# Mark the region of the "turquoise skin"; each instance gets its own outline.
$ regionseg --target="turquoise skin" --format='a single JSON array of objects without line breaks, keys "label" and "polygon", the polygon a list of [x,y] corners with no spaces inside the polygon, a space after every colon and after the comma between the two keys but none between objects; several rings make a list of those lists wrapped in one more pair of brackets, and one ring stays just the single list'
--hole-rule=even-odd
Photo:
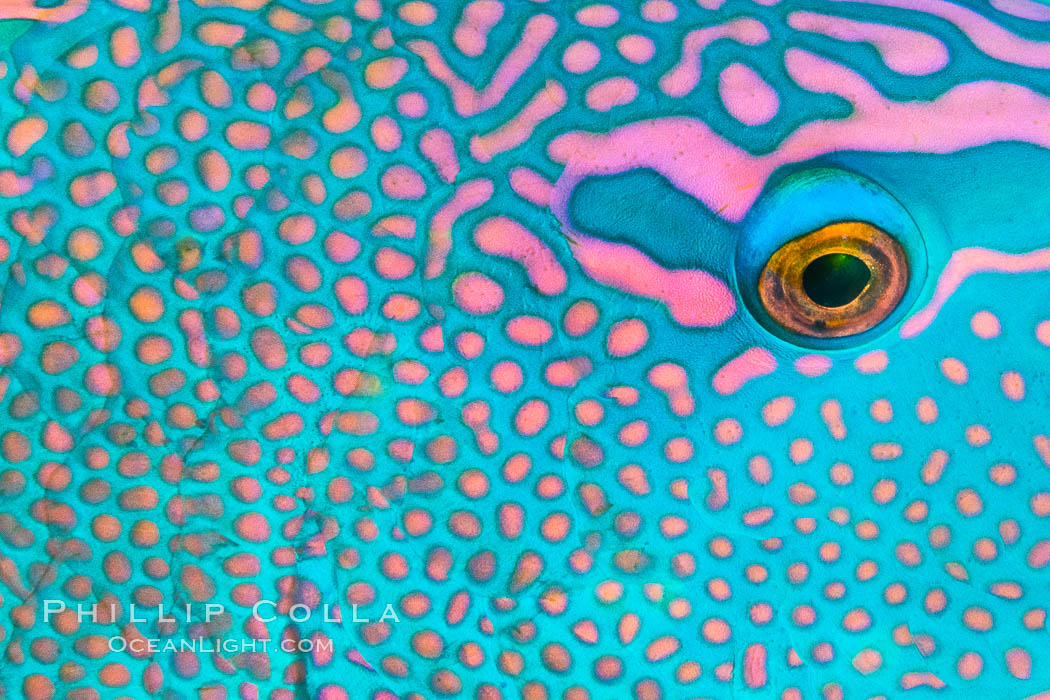
[{"label": "turquoise skin", "polygon": [[[508,3],[482,46],[455,37],[464,6],[297,4],[293,7],[180,3],[175,32],[171,6],[125,7],[96,0],[60,24],[10,17],[0,115],[8,138],[0,169],[4,288],[0,313],[0,647],[0,687],[21,698],[638,698],[1036,697],[1050,689],[1050,645],[1045,624],[1050,488],[1048,246],[1046,145],[1013,137],[1030,112],[1011,102],[998,135],[939,149],[838,148],[778,167],[714,208],[675,179],[687,166],[625,167],[572,180],[555,144],[569,132],[605,133],[650,119],[690,118],[756,159],[771,154],[805,124],[851,117],[845,97],[804,89],[786,67],[786,51],[799,48],[850,68],[890,101],[930,103],[959,85],[996,80],[1049,96],[1048,24],[975,3],[970,8],[1027,44],[1028,66],[986,54],[956,22],[924,12],[860,3],[680,3],[672,20],[661,3],[576,14],[585,3]],[[903,242],[912,271],[903,300],[880,325],[857,336],[822,341],[784,331],[757,300],[756,276],[781,243],[835,220],[877,223]],[[891,71],[872,45],[792,29],[786,17],[801,10],[917,30],[943,43],[951,60],[924,76]],[[545,14],[554,30],[500,98],[461,109],[417,42],[429,40],[467,85],[488,85],[531,20]],[[688,30],[753,17],[769,31],[765,41],[714,40],[700,52],[698,84],[676,97],[661,88]],[[749,65],[778,95],[774,117],[750,127],[733,115],[718,85],[733,63]],[[684,324],[647,284],[662,270],[705,271],[733,302],[728,310],[704,292],[689,301],[706,321]],[[967,277],[919,332],[901,334],[932,301],[956,251],[977,248],[1020,256],[1012,273],[1000,262]],[[580,261],[593,241],[627,245],[656,264],[609,284]],[[517,117],[554,79],[565,103],[506,144],[475,145]],[[445,253],[441,210],[465,182],[488,181],[492,193],[453,217]],[[638,94],[602,111],[586,95],[596,82],[627,76]],[[976,134],[978,111],[948,113],[941,134]],[[119,606],[76,624],[47,604]],[[478,235],[492,217],[511,217],[533,236]],[[264,636],[312,641],[304,651],[243,646]],[[753,378],[719,371],[748,350],[761,360]],[[422,141],[433,129],[446,131],[457,162]],[[628,34],[651,38],[654,56],[616,47]],[[600,59],[587,70],[569,47],[586,39]],[[137,638],[158,640],[158,651],[128,654],[124,646]]]}]

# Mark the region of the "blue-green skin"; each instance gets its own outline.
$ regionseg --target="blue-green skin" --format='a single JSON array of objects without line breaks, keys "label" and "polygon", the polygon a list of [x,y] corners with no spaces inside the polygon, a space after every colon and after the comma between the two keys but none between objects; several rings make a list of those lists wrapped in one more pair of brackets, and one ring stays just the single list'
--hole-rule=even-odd
[{"label": "blue-green skin", "polygon": [[[34,157],[48,157],[55,174],[21,198],[0,203],[7,212],[49,201],[62,222],[35,248],[8,229],[0,330],[20,336],[22,352],[3,372],[12,379],[0,410],[0,428],[37,436],[51,417],[77,435],[74,451],[56,456],[35,442],[31,460],[0,467],[25,473],[28,485],[0,506],[36,536],[30,547],[0,546],[27,582],[33,562],[48,562],[47,537],[78,537],[92,544],[92,560],[65,562],[36,598],[72,600],[60,588],[67,576],[82,573],[126,603],[135,586],[149,584],[170,592],[170,607],[188,602],[177,572],[191,562],[213,577],[238,639],[247,611],[231,602],[221,561],[235,551],[257,552],[264,565],[254,582],[272,599],[278,578],[294,573],[317,585],[325,602],[344,604],[347,585],[365,580],[383,603],[419,589],[432,599],[428,615],[391,625],[391,636],[375,647],[362,642],[360,625],[310,620],[300,634],[319,630],[335,639],[336,660],[320,668],[306,655],[304,679],[294,684],[281,677],[292,656],[271,652],[271,677],[221,673],[204,654],[198,675],[180,679],[169,653],[154,656],[165,680],[152,695],[140,683],[149,661],[120,655],[88,660],[40,621],[29,631],[14,630],[9,615],[20,597],[0,587],[3,644],[50,633],[62,647],[58,663],[0,658],[0,685],[16,699],[30,674],[53,676],[64,659],[84,665],[83,681],[56,684],[58,696],[75,687],[97,687],[101,697],[192,698],[207,687],[225,687],[232,698],[254,682],[260,698],[281,687],[314,698],[326,684],[342,685],[355,700],[382,690],[433,697],[431,674],[449,668],[462,680],[462,698],[487,682],[512,699],[528,681],[540,681],[553,698],[578,685],[596,699],[630,698],[639,680],[655,679],[667,698],[775,698],[792,686],[808,697],[949,697],[1024,698],[1050,689],[1050,637],[1021,625],[1024,612],[1050,603],[1047,573],[1025,563],[1030,547],[1047,536],[1047,523],[1028,506],[1033,496],[1050,488],[1050,472],[1033,447],[1033,437],[1050,429],[1050,350],[1037,341],[1034,328],[1049,315],[1050,273],[978,274],[961,285],[925,333],[900,340],[899,325],[927,301],[953,250],[974,246],[1021,254],[1050,245],[1050,154],[1033,144],[999,143],[945,155],[842,152],[776,172],[747,218],[730,224],[649,170],[591,179],[578,186],[570,210],[579,231],[630,243],[667,267],[700,267],[727,281],[738,297],[737,312],[723,326],[696,329],[677,326],[662,305],[599,285],[581,273],[555,216],[513,194],[505,172],[524,164],[554,183],[563,167],[546,157],[549,140],[569,130],[599,131],[654,116],[692,115],[753,154],[768,152],[803,122],[849,115],[846,101],[801,90],[783,70],[783,50],[799,45],[856,69],[889,99],[928,100],[965,81],[996,78],[1050,95],[1050,73],[993,60],[977,51],[956,28],[937,18],[861,4],[801,2],[769,7],[730,0],[716,14],[682,2],[676,22],[644,23],[626,3],[614,31],[574,24],[576,5],[509,3],[482,56],[471,60],[449,49],[458,12],[442,7],[428,28],[406,24],[391,7],[375,23],[352,18],[360,60],[335,59],[329,67],[347,73],[365,118],[340,138],[324,135],[315,116],[334,103],[334,93],[317,87],[315,112],[294,126],[314,130],[321,146],[314,162],[294,160],[278,151],[280,93],[273,146],[264,156],[227,149],[235,180],[220,196],[203,188],[188,156],[166,175],[186,178],[191,196],[177,211],[157,201],[143,155],[160,142],[178,143],[173,116],[190,103],[209,114],[189,80],[173,91],[171,105],[152,108],[161,130],[130,137],[131,156],[113,161],[101,145],[71,166],[54,129],[25,155],[0,164],[26,174]],[[883,205],[912,221],[921,248],[905,300],[890,321],[858,339],[822,344],[779,333],[738,284],[764,262],[748,253],[749,236],[779,236],[770,221],[828,217],[853,208],[861,220]],[[279,389],[278,401],[232,428],[219,420],[191,431],[166,427],[167,446],[134,442],[154,463],[175,450],[190,464],[215,460],[223,474],[217,482],[164,483],[153,473],[129,480],[112,469],[123,449],[108,441],[106,427],[128,420],[118,399],[83,394],[83,408],[63,414],[51,405],[54,388],[77,385],[84,369],[105,357],[84,340],[84,320],[98,312],[71,305],[73,325],[42,331],[30,327],[25,310],[41,297],[66,299],[79,262],[55,282],[33,273],[32,263],[46,251],[64,252],[65,232],[91,221],[106,240],[102,255],[86,265],[105,275],[124,342],[104,359],[124,369],[124,396],[145,398],[156,416],[183,400],[205,417],[215,407],[194,398],[192,385],[211,376],[229,405],[264,375]],[[234,89],[233,117],[248,110],[238,98],[251,80],[279,82],[298,59],[298,45],[247,12],[182,3],[183,43],[161,58],[148,47],[159,11],[138,15],[95,0],[81,18],[51,28],[36,22],[7,46],[9,69],[0,86],[4,129],[27,110],[11,93],[21,62],[70,82],[67,98],[29,104],[53,125],[76,113],[100,142],[117,115],[91,116],[78,102],[82,80],[115,71],[104,49],[93,69],[78,73],[57,60],[71,46],[118,22],[140,28],[144,60],[122,73],[120,118],[135,119],[134,85],[184,53],[223,70]],[[258,206],[238,222],[229,202],[247,188],[238,174],[259,160],[287,169],[289,211],[309,211],[322,231],[339,227],[361,240],[362,254],[343,267],[323,257],[320,236],[295,250],[321,267],[326,289],[348,269],[368,280],[373,301],[409,289],[442,310],[446,351],[424,354],[416,339],[434,320],[426,311],[410,323],[392,324],[373,310],[305,338],[282,326],[304,300],[280,271],[291,249],[274,234],[283,215]],[[174,319],[185,308],[240,307],[240,289],[263,279],[278,287],[272,325],[289,345],[289,364],[268,376],[251,355],[245,332],[226,340],[208,331],[213,358],[239,351],[249,360],[249,375],[239,383],[189,362]],[[434,280],[385,281],[369,268],[372,251],[389,244],[423,261],[426,219],[453,193],[414,146],[421,132],[439,125],[452,132],[463,169],[456,182],[491,177],[496,191],[488,203],[458,219],[446,271]],[[413,38],[429,38],[466,80],[481,86],[518,37],[527,15],[541,11],[557,17],[560,29],[538,60],[495,108],[464,121],[453,112],[445,89],[402,44]],[[953,58],[946,69],[921,79],[892,74],[871,47],[791,31],[782,16],[798,8],[909,26],[945,40]],[[511,216],[542,238],[568,272],[568,291],[549,300],[535,293],[519,265],[479,253],[469,232],[495,213]],[[370,169],[351,184],[373,194],[373,210],[358,222],[337,222],[327,204],[314,208],[293,188],[300,174],[322,169],[330,150],[348,142],[368,153]],[[763,20],[773,37],[759,49],[719,40],[703,51],[701,84],[685,99],[670,100],[656,89],[656,80],[677,61],[680,39],[687,29],[744,14]],[[377,397],[343,397],[330,390],[308,407],[283,392],[285,375],[314,372],[291,350],[325,333],[343,364],[378,374],[385,390]],[[568,92],[568,107],[539,125],[528,142],[481,165],[467,157],[469,137],[506,123],[553,73]],[[145,515],[119,511],[117,493],[146,482],[158,489],[161,543],[154,551],[91,539],[90,518],[104,511],[131,523]],[[717,97],[717,75],[734,60],[749,63],[779,91],[782,109],[768,125],[747,128],[730,117]],[[259,72],[229,70],[226,49],[196,43],[191,28],[206,19],[224,19],[285,42],[280,64]],[[591,298],[603,312],[597,328],[579,340],[558,331],[548,346],[527,350],[505,338],[501,324],[516,313],[537,313],[554,322],[579,298]],[[149,373],[134,355],[134,338],[145,332],[168,332],[176,348],[170,362],[188,374],[184,389],[161,400],[144,389]],[[202,269],[223,270],[227,285],[193,303],[170,293],[176,241],[186,234],[203,246]],[[426,94],[431,109],[424,120],[402,121],[405,147],[383,154],[367,138],[370,119],[393,110],[394,93],[412,90]],[[452,303],[450,281],[466,270],[482,270],[509,292],[500,314],[479,319]],[[725,397],[713,392],[710,379],[724,363],[754,345],[771,351],[780,369]],[[280,513],[264,479],[279,447],[295,447],[294,483],[315,487],[317,501]],[[652,365],[670,361],[686,367],[698,410],[679,419],[644,378]],[[604,115],[583,108],[583,88],[598,79],[625,73],[640,83],[641,97]],[[427,198],[409,205],[384,199],[377,183],[386,163],[410,164],[427,179]],[[341,529],[323,556],[302,556],[293,569],[269,565],[270,549],[303,543],[317,532],[315,513],[335,518]],[[91,167],[114,169],[120,190],[86,211],[67,199],[69,180]],[[613,361],[603,356],[608,327],[629,316],[645,319],[651,337],[643,353]],[[476,398],[490,402],[501,449],[483,456],[458,412]],[[361,360],[345,352],[340,336],[359,325],[396,333],[397,351]],[[604,462],[591,470],[551,456],[546,445],[563,431],[569,443],[582,432],[604,448]],[[220,518],[190,517],[182,529],[161,514],[169,498],[219,494],[226,509]],[[392,495],[388,509],[369,506],[366,490],[433,470],[445,483],[437,492]],[[165,290],[164,329],[142,325],[127,313],[126,298],[144,282]],[[223,254],[223,239],[249,225],[262,232],[268,261],[255,270]],[[390,53],[408,59],[411,68],[393,92],[363,88],[363,65]],[[379,432],[363,437],[319,430],[322,415],[353,408],[378,414]],[[547,361],[587,353],[595,367],[571,392],[543,382]],[[512,415],[525,397],[548,398],[551,421],[534,439],[514,434]],[[603,48],[598,68],[578,79],[559,68],[564,47],[584,37]],[[492,361],[513,356],[525,368],[525,386],[510,398],[494,392],[484,378]],[[81,358],[69,376],[45,374],[37,361],[42,347],[59,338],[77,345]],[[636,31],[655,37],[657,57],[644,67],[627,64],[613,50],[615,36]],[[67,502],[79,516],[73,530],[45,526],[27,515],[41,496]],[[432,402],[442,420],[408,429],[394,419],[395,400],[408,395]],[[395,212],[419,216],[419,233],[408,241],[369,237],[372,223]],[[241,542],[231,524],[248,509],[266,514],[274,529],[268,544]],[[114,208],[131,202],[141,207],[142,231],[123,241],[102,224]],[[62,494],[48,494],[31,476],[49,459],[70,465],[74,481]],[[226,208],[226,224],[209,234],[189,229],[187,212],[206,199]],[[495,509],[508,500],[526,507],[525,533],[513,542],[500,537]],[[768,682],[760,689],[745,686],[742,657],[754,642],[767,647]],[[305,431],[279,443],[260,438],[262,426],[288,410],[304,416]],[[211,531],[225,539],[202,557],[167,550],[172,536]],[[547,563],[539,579],[518,592],[508,588],[518,556],[531,549]],[[150,277],[133,265],[126,247],[147,237],[170,268]],[[398,540],[390,535],[410,507],[430,510],[436,524],[426,535]],[[468,466],[486,471],[492,484],[486,499],[471,502],[456,490],[455,477]],[[459,540],[443,526],[448,513],[471,508],[484,524],[479,539]],[[434,379],[458,364],[473,374],[468,391],[454,401],[441,397]],[[439,433],[456,437],[460,455],[449,466],[429,463],[421,447]],[[798,407],[785,425],[769,429],[760,418],[761,405],[780,395],[792,395]],[[424,360],[432,379],[415,388],[390,380],[395,360]],[[255,474],[270,492],[250,507],[229,495],[230,479]],[[388,653],[407,659],[410,675],[398,679],[342,658],[353,647],[375,668]],[[556,545],[539,537],[540,520],[555,510],[572,515],[572,534]],[[114,548],[131,557],[133,577],[121,585],[106,580],[99,562]],[[436,545],[451,550],[455,564],[443,583],[424,577],[425,554]],[[449,339],[472,328],[487,339],[483,357],[464,363]],[[620,466],[641,463],[652,487],[647,497],[628,493],[616,478]],[[817,409],[827,398],[841,401],[848,439],[833,440]],[[571,407],[586,396],[606,404],[607,419],[595,428],[578,425]],[[496,575],[482,584],[467,575],[465,561],[483,548],[496,552]],[[834,358],[832,370],[811,380],[792,370],[792,361],[813,351]],[[409,639],[421,629],[434,629],[445,641],[441,658],[414,656]],[[231,440],[259,438],[263,456],[254,468],[237,463],[225,451]],[[510,485],[499,476],[507,455],[528,452],[534,465],[525,481]],[[617,443],[618,427],[639,417],[650,420],[650,438],[638,449]],[[564,643],[574,659],[570,671],[557,675],[540,662],[546,642]],[[590,533],[601,534],[591,570],[575,574],[566,561]],[[116,659],[128,666],[132,681],[123,691],[97,685],[97,671]],[[705,506],[712,466],[727,473],[729,504],[716,512]],[[821,199],[789,175],[820,168],[839,172]],[[599,484],[612,507],[594,518],[579,504],[578,485]],[[349,476],[356,490],[350,503],[330,505],[322,494],[333,473]],[[390,550],[405,555],[413,573],[403,581],[386,581],[377,563]],[[1001,337],[983,341],[968,330],[972,315],[984,309],[1002,322]],[[663,459],[664,442],[682,434],[692,438],[697,455],[681,465]],[[80,482],[109,478],[114,496],[97,506],[76,497]],[[940,480],[929,486],[919,476],[926,457],[940,447],[952,456]],[[876,348],[888,352],[890,366],[879,374],[858,374],[851,360]],[[676,635],[683,647],[668,659],[649,664],[644,656],[649,640]],[[734,636],[722,646],[701,639],[700,624],[711,616],[729,621]],[[711,438],[714,424],[727,416],[740,421],[744,439],[725,448]],[[539,610],[538,597],[552,585],[568,592],[568,609],[554,618]],[[13,397],[26,389],[39,392],[41,411],[23,419],[8,414]],[[1011,369],[1025,376],[1026,399],[1013,403],[999,390],[1000,374]],[[962,612],[973,605],[992,611],[996,626],[980,634],[962,625]],[[593,660],[609,653],[625,662],[620,679],[605,683],[594,676]],[[407,466],[385,456],[384,444],[393,438],[413,438],[417,455]],[[375,449],[377,464],[369,473],[350,469],[341,455],[356,446]],[[932,656],[892,640],[900,625],[936,640]],[[1024,36],[1050,38],[1047,27],[994,12],[995,21]],[[1003,654],[1017,646],[1031,653],[1031,679],[1009,674]],[[772,462],[773,481],[760,487],[747,476],[748,458],[760,452]],[[533,489],[544,474],[559,474],[567,484],[562,498],[541,501]],[[649,564],[636,574],[615,567],[612,555],[624,548],[641,549]],[[619,410],[604,392],[622,382],[642,390],[638,405]],[[443,616],[451,595],[466,590],[472,601],[463,622],[450,626]],[[82,466],[84,451],[96,444],[111,450],[111,467],[101,475]],[[984,673],[970,682],[957,675],[956,662],[968,650],[984,656]],[[971,371],[966,385],[949,383],[937,366],[944,357],[958,357]],[[902,673],[934,672],[947,687],[901,690]],[[978,490],[984,512],[964,519],[954,502],[963,487]],[[687,537],[666,541],[657,528],[664,515],[682,516],[690,525]],[[324,444],[333,456],[327,472],[306,474],[305,451]],[[873,624],[860,634],[843,631],[841,617],[857,606],[869,611]],[[171,579],[150,581],[139,565],[149,555],[171,560]],[[617,637],[618,620],[630,611],[642,620],[639,638],[624,646]],[[789,443],[800,436],[812,440],[815,455],[801,467],[788,460]],[[920,396],[933,396],[941,411],[936,424],[920,424],[913,409]],[[504,649],[522,653],[526,668],[517,678],[500,672],[497,658]],[[850,662],[862,648],[881,652],[882,668],[864,676]],[[642,526],[632,538],[618,536],[613,520],[626,510],[642,514]],[[594,587],[609,578],[624,584],[623,597],[608,606],[596,601]],[[1000,461],[1015,465],[1018,479],[1006,487],[990,482],[987,469]],[[700,662],[704,674],[691,686],[677,683],[674,671],[686,658]],[[466,640],[482,645],[485,663],[469,669],[455,655]],[[380,536],[371,544],[358,540],[352,524],[364,514],[375,519]],[[897,482],[897,497],[884,506],[872,502],[871,487],[884,478]],[[980,536],[996,540],[1000,553],[992,563],[975,559],[971,547]],[[923,563],[906,568],[893,555],[902,540],[917,543]],[[569,630],[582,617],[598,624],[599,643],[586,645]],[[981,449],[966,444],[963,431],[972,424],[986,425],[994,439]],[[696,556],[696,574],[678,579],[669,562],[680,551]],[[819,494],[805,506],[791,504],[787,487],[804,480]],[[900,443],[901,458],[874,462],[868,450],[879,441]],[[771,602],[773,622],[756,627],[746,618],[749,604]],[[1008,579],[1024,586],[1018,601],[994,597],[988,586]],[[108,423],[80,436],[88,411],[105,406],[113,411]],[[775,516],[761,527],[744,527],[741,514],[768,504]],[[882,397],[896,408],[892,423],[872,421],[867,407]],[[853,466],[853,483],[836,487],[827,475],[835,461]],[[943,588],[949,605],[937,615],[923,610],[923,595]],[[365,39],[384,25],[392,29],[394,48],[380,52]],[[705,585],[717,576],[730,582],[732,598],[715,603]],[[789,616],[802,603],[817,609],[816,624],[798,628]],[[281,524],[305,513],[307,522],[292,543],[281,540]],[[895,580],[909,588],[906,603],[889,606],[882,591]],[[688,598],[693,614],[677,622],[666,613],[667,600]],[[909,523],[901,511],[916,498],[930,505],[926,519]],[[717,535],[733,540],[732,557],[715,559],[707,545]],[[951,529],[951,544],[934,550],[926,538],[938,523]],[[177,222],[174,236],[150,236],[148,222],[163,217]],[[756,586],[742,576],[750,563],[764,564],[771,578]],[[1000,541],[999,523],[1016,520],[1022,535],[1013,545]],[[839,561],[823,564],[816,550],[825,541],[842,545]],[[529,618],[537,625],[536,639],[520,643],[510,632]],[[362,562],[351,570],[336,565],[335,555],[356,546]],[[852,527],[866,518],[879,525],[879,537],[862,541]],[[858,582],[854,568],[866,558],[879,564],[876,578]],[[795,561],[809,565],[808,580],[791,585],[785,571]],[[826,640],[836,651],[828,664],[813,661],[812,646]],[[845,597],[827,601],[821,591],[832,580],[846,583]],[[117,627],[85,623],[79,634],[118,635]],[[730,682],[717,681],[714,668],[728,661],[738,666]],[[336,8],[295,3],[296,12],[322,17]],[[668,485],[685,478],[690,500],[672,499]],[[970,578],[959,582],[945,571],[947,562],[963,563]],[[802,535],[792,523],[803,516],[815,519],[815,530]],[[644,596],[646,582],[665,586],[661,602]],[[827,518],[836,506],[850,510],[846,526]],[[513,597],[515,608],[501,613],[490,600]],[[782,537],[781,549],[767,552],[759,541]],[[858,179],[878,183],[881,192],[854,187]],[[481,618],[491,619],[494,634],[479,632]],[[784,662],[793,648],[803,663]]]}]

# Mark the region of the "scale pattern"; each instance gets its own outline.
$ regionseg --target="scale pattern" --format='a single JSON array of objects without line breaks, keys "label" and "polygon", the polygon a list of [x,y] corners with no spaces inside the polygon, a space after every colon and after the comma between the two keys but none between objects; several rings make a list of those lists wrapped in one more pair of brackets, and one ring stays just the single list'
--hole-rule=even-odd
[{"label": "scale pattern", "polygon": [[[1050,230],[1046,223],[1050,136],[1050,9],[1032,0],[812,0],[650,0],[612,3],[503,1],[73,0],[49,8],[21,0],[1,6],[0,131],[6,137],[0,171],[0,494],[0,698],[88,700],[118,698],[480,698],[764,698],[1031,697],[1050,689],[1050,529]],[[908,210],[927,247],[905,315],[857,347],[809,350],[765,330],[739,294],[736,251],[759,210],[788,227],[826,210],[804,187],[773,201],[782,175],[815,165],[872,178]],[[110,651],[114,640],[260,640],[307,640],[312,651]],[[276,601],[275,621],[250,618],[258,600]],[[78,619],[74,608],[99,603],[96,619]],[[70,606],[44,622],[45,599]]]}]

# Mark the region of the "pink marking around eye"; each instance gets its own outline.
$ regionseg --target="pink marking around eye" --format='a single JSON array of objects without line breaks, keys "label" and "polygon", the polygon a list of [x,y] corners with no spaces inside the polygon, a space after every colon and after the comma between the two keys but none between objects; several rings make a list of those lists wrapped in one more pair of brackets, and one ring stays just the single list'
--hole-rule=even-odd
[{"label": "pink marking around eye", "polygon": [[739,121],[749,126],[755,126],[767,123],[775,116],[779,109],[780,102],[777,92],[752,69],[741,63],[732,63],[719,74],[719,95],[728,112]]},{"label": "pink marking around eye", "polygon": [[982,51],[992,58],[1020,65],[1038,68],[1050,68],[1050,42],[1034,41],[1020,37],[973,10],[944,0],[835,0],[841,2],[860,2],[918,11],[937,16],[954,24]]},{"label": "pink marking around eye", "polygon": [[842,95],[854,105],[854,114],[844,119],[809,122],[790,134],[775,152],[755,157],[725,140],[699,119],[668,117],[631,123],[604,134],[570,132],[555,138],[547,149],[552,159],[567,165],[555,188],[550,207],[566,226],[568,194],[579,181],[591,174],[612,174],[646,166],[660,172],[678,189],[697,198],[728,221],[738,222],[746,215],[769,175],[782,165],[810,160],[820,155],[840,150],[947,153],[998,141],[1021,141],[1050,148],[1050,132],[1044,123],[1050,110],[1050,99],[1019,85],[990,80],[958,85],[931,102],[896,102],[886,99],[855,71],[800,49],[789,49],[785,56],[788,72],[804,90]]},{"label": "pink marking around eye", "polygon": [[941,274],[931,300],[902,325],[900,332],[901,338],[911,338],[917,336],[932,324],[940,310],[962,283],[971,275],[982,272],[1016,273],[1045,271],[1050,270],[1050,247],[1021,254],[1011,254],[977,247],[960,249],[954,252]]},{"label": "pink marking around eye", "polygon": [[776,370],[778,364],[776,358],[766,349],[753,346],[725,364],[717,371],[712,381],[712,385],[716,392],[722,395],[730,395],[736,393],[749,381],[770,374]]},{"label": "pink marking around eye", "polygon": [[761,44],[769,39],[769,32],[760,21],[750,18],[739,18],[724,24],[706,27],[689,32],[683,41],[680,61],[660,79],[659,84],[662,91],[672,97],[683,97],[695,88],[701,76],[700,55],[706,46],[718,39],[730,38],[744,44],[753,45]]},{"label": "pink marking around eye", "polygon": [[887,66],[892,70],[905,75],[926,75],[940,70],[946,66],[949,60],[949,51],[942,41],[925,33],[890,25],[856,21],[840,17],[802,11],[790,13],[787,24],[796,30],[823,34],[846,42],[866,42],[874,46]]},{"label": "pink marking around eye", "polygon": [[567,283],[566,273],[551,250],[535,235],[519,223],[509,218],[500,216],[486,219],[474,230],[474,241],[481,250],[488,254],[507,258],[519,263],[524,267],[531,283],[544,295],[555,295],[565,290]]},{"label": "pink marking around eye", "polygon": [[576,233],[572,250],[574,256],[588,276],[602,284],[614,287],[629,294],[657,300],[664,304],[676,322],[686,327],[708,327],[720,325],[732,316],[736,308],[735,299],[725,283],[705,271],[697,269],[670,270],[661,266],[642,252],[628,245],[612,243]]}]

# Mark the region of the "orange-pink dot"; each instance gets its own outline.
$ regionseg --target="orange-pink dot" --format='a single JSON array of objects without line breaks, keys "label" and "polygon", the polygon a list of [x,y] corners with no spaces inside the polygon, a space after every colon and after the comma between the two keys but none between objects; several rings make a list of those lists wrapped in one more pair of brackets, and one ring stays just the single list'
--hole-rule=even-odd
[{"label": "orange-pink dot", "polygon": [[969,378],[969,374],[968,369],[964,363],[956,358],[952,357],[946,357],[940,363],[940,368],[943,375],[951,382],[958,385],[965,384]]},{"label": "orange-pink dot", "polygon": [[731,636],[731,630],[728,622],[719,618],[710,618],[704,622],[701,628],[701,634],[706,641],[712,644],[722,644],[728,642]]},{"label": "orange-pink dot", "polygon": [[607,350],[610,356],[618,358],[633,355],[640,351],[647,344],[649,337],[649,330],[645,323],[639,319],[627,319],[613,324],[609,331],[607,338]]},{"label": "orange-pink dot", "polygon": [[600,403],[593,399],[584,399],[577,403],[574,409],[575,416],[582,425],[591,426],[597,425],[604,419],[604,409]]},{"label": "orange-pink dot", "polygon": [[740,440],[743,436],[743,432],[741,424],[735,418],[726,418],[719,421],[714,428],[714,436],[717,442],[724,446],[734,444]]},{"label": "orange-pink dot", "polygon": [[453,283],[453,296],[457,305],[466,312],[478,315],[485,315],[493,313],[499,309],[503,304],[505,296],[502,287],[490,278],[479,272],[467,272],[457,278]]},{"label": "orange-pink dot", "polygon": [[562,65],[569,72],[578,74],[587,72],[596,66],[601,56],[599,48],[592,42],[585,40],[578,40],[570,45],[562,55]]},{"label": "orange-pink dot", "polygon": [[691,440],[684,436],[679,436],[671,439],[665,444],[664,451],[665,457],[670,461],[674,463],[680,463],[685,462],[692,458],[694,453],[694,449]]},{"label": "orange-pink dot", "polygon": [[991,630],[994,626],[993,617],[989,611],[979,606],[971,606],[964,611],[963,616],[963,621],[967,628],[975,631],[984,632]]},{"label": "orange-pink dot", "polygon": [[957,672],[962,679],[967,680],[973,680],[979,677],[982,672],[984,663],[980,653],[970,651],[961,655],[957,663]]},{"label": "orange-pink dot", "polygon": [[956,495],[956,506],[960,513],[967,517],[972,517],[980,514],[983,510],[983,503],[978,493],[974,489],[968,488],[959,490]]},{"label": "orange-pink dot", "polygon": [[928,424],[932,423],[937,420],[939,413],[938,407],[935,401],[930,397],[921,397],[917,403],[916,408],[916,414],[921,423]]},{"label": "orange-pink dot", "polygon": [[1005,655],[1007,668],[1011,675],[1021,680],[1027,680],[1031,677],[1032,669],[1032,660],[1031,655],[1027,650],[1017,647],[1008,650]]},{"label": "orange-pink dot", "polygon": [[980,425],[971,425],[966,428],[965,432],[965,436],[967,443],[974,447],[981,447],[987,444],[991,441],[991,434],[987,427]]},{"label": "orange-pink dot", "polygon": [[502,393],[511,393],[519,389],[522,385],[524,379],[522,369],[518,364],[511,360],[504,360],[495,364],[490,371],[490,381],[495,389]]},{"label": "orange-pink dot", "polygon": [[805,438],[798,438],[793,440],[789,447],[789,458],[796,464],[803,464],[812,458],[814,450],[812,442]]},{"label": "orange-pink dot", "polygon": [[1021,401],[1025,396],[1025,381],[1022,375],[1015,371],[1007,371],[1002,374],[1000,380],[1001,389],[1004,395],[1009,399],[1013,401]]},{"label": "orange-pink dot", "polygon": [[649,426],[646,421],[639,419],[628,423],[621,427],[618,433],[618,439],[623,445],[631,447],[637,446],[642,444],[648,439],[649,433]]},{"label": "orange-pink dot", "polygon": [[254,512],[249,512],[238,517],[234,522],[234,529],[241,538],[249,542],[264,542],[268,540],[271,532],[270,525],[266,517],[260,513]]},{"label": "orange-pink dot", "polygon": [[1042,344],[1046,346],[1050,346],[1050,320],[1045,320],[1037,324],[1035,331],[1036,339]]},{"label": "orange-pink dot", "polygon": [[553,330],[550,324],[544,319],[537,316],[527,315],[523,315],[510,319],[504,329],[509,339],[523,346],[530,347],[536,347],[547,343],[553,335]]},{"label": "orange-pink dot", "polygon": [[563,321],[564,328],[570,336],[579,337],[586,334],[592,330],[596,324],[599,316],[598,308],[593,302],[586,300],[581,300],[574,303],[566,312]]},{"label": "orange-pink dot", "polygon": [[983,310],[974,314],[970,322],[970,326],[973,333],[978,337],[984,339],[990,339],[999,336],[1001,332],[1001,325],[999,320],[993,313]]}]

